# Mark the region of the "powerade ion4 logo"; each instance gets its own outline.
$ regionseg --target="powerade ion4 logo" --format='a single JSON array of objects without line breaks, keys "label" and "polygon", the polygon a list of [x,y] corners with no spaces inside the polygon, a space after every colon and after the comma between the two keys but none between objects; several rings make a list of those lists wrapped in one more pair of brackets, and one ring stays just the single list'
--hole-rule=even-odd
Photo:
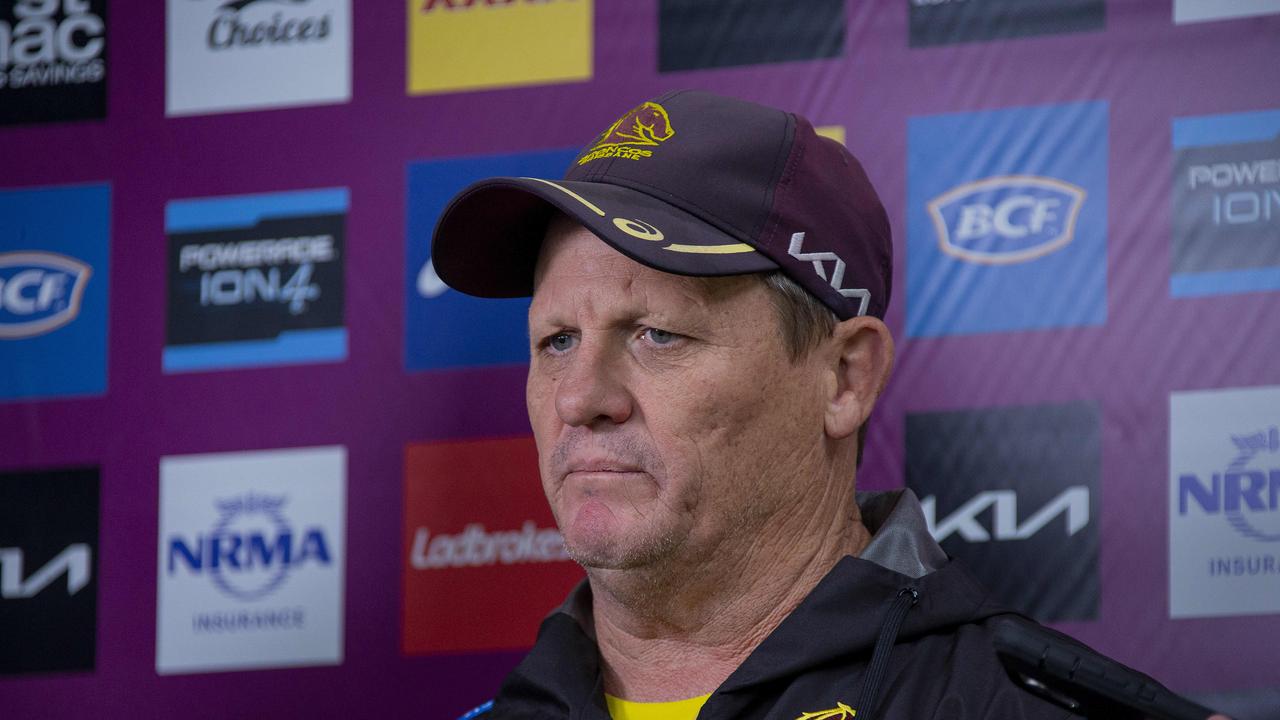
[{"label": "powerade ion4 logo", "polygon": [[1280,165],[1280,109],[1255,112],[1174,119],[1172,131],[1175,155],[1172,198],[1171,295],[1179,297],[1280,290]]},{"label": "powerade ion4 logo", "polygon": [[909,337],[925,337],[1104,324],[1107,313],[1107,170],[1108,106],[1103,101],[910,118],[909,124],[906,330]]},{"label": "powerade ion4 logo", "polygon": [[1171,399],[1170,523],[1170,609],[1173,617],[1195,617],[1280,612],[1280,387],[1174,393]]},{"label": "powerade ion4 logo", "polygon": [[346,357],[346,331],[344,325],[344,234],[348,196],[345,188],[287,193],[171,202],[166,215],[170,238],[168,343],[164,353],[164,370],[171,372],[231,367],[339,360]]},{"label": "powerade ion4 logo", "polygon": [[50,253],[35,252],[19,253],[0,253],[0,338],[18,338],[31,337],[50,332],[71,322],[78,314],[85,286],[91,274],[90,266],[71,258]]},{"label": "powerade ion4 logo", "polygon": [[345,451],[340,446],[163,458],[161,465],[161,508],[157,634],[157,671],[163,673],[340,663],[345,512]]},{"label": "powerade ion4 logo", "polygon": [[107,333],[110,190],[105,184],[0,191],[0,401],[24,398],[48,398],[103,393],[106,389],[106,337]]},{"label": "powerade ion4 logo", "polygon": [[1049,178],[1022,176],[1011,176],[988,179],[963,185],[933,200],[928,207],[934,221],[941,251],[960,259],[987,264],[1006,264],[1030,261],[1059,249],[1071,241],[1079,212],[1086,195],[1082,188]]}]

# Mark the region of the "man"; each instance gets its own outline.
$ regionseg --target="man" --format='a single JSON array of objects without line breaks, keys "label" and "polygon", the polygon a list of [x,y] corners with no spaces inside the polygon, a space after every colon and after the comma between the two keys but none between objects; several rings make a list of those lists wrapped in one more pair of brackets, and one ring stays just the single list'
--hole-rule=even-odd
[{"label": "man", "polygon": [[433,262],[442,279],[457,290],[490,298],[532,295],[527,406],[538,448],[542,483],[570,555],[586,569],[587,579],[542,626],[536,647],[482,712],[501,718],[1064,718],[1070,713],[1015,686],[997,658],[988,621],[1006,612],[931,539],[916,498],[908,491],[854,497],[864,427],[893,365],[893,341],[882,319],[890,296],[892,250],[887,216],[861,166],[840,144],[818,136],[803,117],[701,92],[676,92],[624,114],[577,158],[563,181],[497,177],[466,188],[446,209],[434,237]]}]

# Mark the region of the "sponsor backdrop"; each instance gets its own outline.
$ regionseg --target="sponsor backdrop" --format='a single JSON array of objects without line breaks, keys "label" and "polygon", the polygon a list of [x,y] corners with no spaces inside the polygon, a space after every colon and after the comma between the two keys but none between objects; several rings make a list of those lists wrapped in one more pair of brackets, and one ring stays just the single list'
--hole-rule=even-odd
[{"label": "sponsor backdrop", "polygon": [[579,579],[542,500],[523,402],[526,300],[478,301],[449,290],[434,273],[427,240],[448,196],[477,178],[497,174],[559,177],[576,153],[630,107],[675,87],[709,89],[799,111],[862,157],[893,221],[897,266],[888,322],[899,341],[898,368],[871,425],[862,488],[914,488],[944,548],[971,565],[1002,599],[1184,691],[1251,719],[1280,716],[1280,196],[1280,85],[1270,76],[1280,44],[1280,0],[752,0],[745,2],[578,0],[167,0],[0,0],[0,704],[6,717],[298,717],[455,717],[488,698],[532,641],[537,623]]}]

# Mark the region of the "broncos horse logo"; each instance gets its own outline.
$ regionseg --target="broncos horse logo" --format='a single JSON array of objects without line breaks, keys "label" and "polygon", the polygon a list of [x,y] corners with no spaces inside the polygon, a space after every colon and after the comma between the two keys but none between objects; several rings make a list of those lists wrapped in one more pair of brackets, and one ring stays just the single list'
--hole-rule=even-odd
[{"label": "broncos horse logo", "polygon": [[624,157],[630,159],[648,157],[653,153],[636,146],[658,146],[675,134],[667,112],[661,105],[653,102],[646,102],[627,113],[610,126],[579,160],[578,165],[600,158]]},{"label": "broncos horse logo", "polygon": [[842,702],[837,702],[837,706],[831,709],[807,713],[803,713],[795,720],[848,720],[856,717],[856,711],[852,708]]}]

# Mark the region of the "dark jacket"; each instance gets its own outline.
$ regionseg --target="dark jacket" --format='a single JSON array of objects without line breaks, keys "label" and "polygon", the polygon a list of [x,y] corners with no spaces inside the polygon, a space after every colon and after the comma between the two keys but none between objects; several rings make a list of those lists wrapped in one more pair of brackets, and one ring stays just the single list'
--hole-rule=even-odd
[{"label": "dark jacket", "polygon": [[[699,719],[832,720],[864,719],[1063,719],[1071,714],[1026,692],[1012,682],[994,652],[988,621],[1008,612],[991,602],[988,592],[961,566],[949,560],[928,534],[917,500],[908,490],[890,493],[860,494],[859,503],[874,539],[859,557],[843,557],[811,593],[712,694],[701,711]],[[531,719],[607,720],[598,652],[590,628],[590,589],[585,583],[577,588],[563,607],[544,620],[534,649],[505,681],[490,709],[477,715],[479,720]]]}]

